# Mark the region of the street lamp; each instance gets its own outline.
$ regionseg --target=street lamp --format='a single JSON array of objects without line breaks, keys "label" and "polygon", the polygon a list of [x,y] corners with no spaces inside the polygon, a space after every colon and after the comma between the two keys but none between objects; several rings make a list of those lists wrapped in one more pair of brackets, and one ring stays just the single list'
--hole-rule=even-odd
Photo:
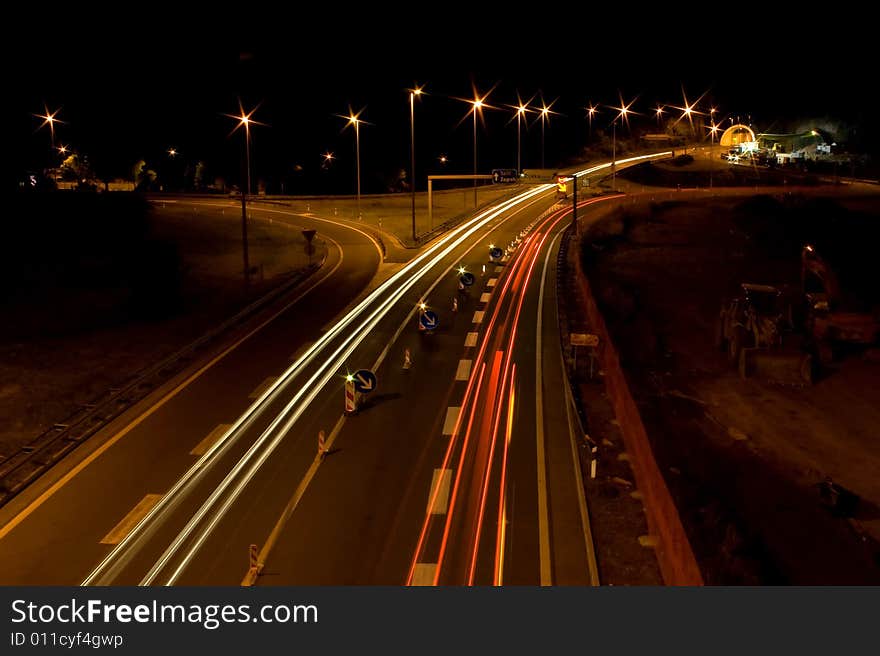
[{"label": "street lamp", "polygon": [[612,121],[613,140],[612,163],[612,187],[616,192],[616,123],[622,119],[628,126],[628,115],[634,113],[630,108],[635,101],[635,98],[627,104],[624,102],[621,94],[619,94],[620,102],[620,107],[611,106],[611,109],[615,109],[618,113]]},{"label": "street lamp", "polygon": [[517,121],[517,178],[519,179],[522,170],[521,165],[521,123],[527,112],[531,111],[529,105],[533,98],[529,99],[526,103],[523,103],[518,92],[517,94],[518,103],[516,106],[510,105],[506,105],[510,108],[514,110],[514,114]]},{"label": "street lamp", "polygon": [[473,175],[475,176],[473,181],[474,193],[474,206],[476,209],[477,203],[477,182],[476,178],[477,172],[477,123],[478,113],[481,118],[483,109],[496,109],[485,102],[494,89],[494,85],[487,93],[482,96],[477,92],[476,87],[472,85],[474,95],[473,99],[455,98],[456,99],[468,103],[470,108],[463,118],[459,121],[458,126],[466,119],[468,114],[473,114]]},{"label": "street lamp", "polygon": [[[713,161],[714,139],[719,127],[714,123],[714,119],[708,129],[710,130],[711,142],[709,161],[710,179],[710,189],[714,188],[713,187],[713,177],[714,159]],[[710,113],[714,113],[715,109],[713,108]]]},{"label": "street lamp", "polygon": [[230,135],[240,128],[244,126],[245,140],[245,186],[241,189],[242,207],[242,234],[243,256],[245,283],[249,285],[250,270],[248,252],[247,223],[247,211],[246,207],[247,195],[251,192],[250,153],[250,139],[249,132],[251,124],[260,125],[266,125],[256,121],[252,117],[257,110],[259,105],[249,112],[245,112],[242,104],[239,99],[240,115],[225,115],[240,122],[230,131]]},{"label": "street lamp", "polygon": [[412,207],[412,237],[414,244],[416,240],[415,209],[416,202],[415,181],[415,159],[414,140],[415,136],[414,119],[414,104],[416,96],[420,96],[423,92],[423,87],[416,85],[410,91],[410,108],[411,130],[411,185]]},{"label": "street lamp", "polygon": [[539,112],[541,123],[541,168],[545,169],[545,123],[549,120],[549,114],[555,114],[558,112],[552,112],[551,107],[555,104],[556,100],[547,105],[542,101],[542,106]]},{"label": "street lamp", "polygon": [[591,142],[592,125],[593,115],[597,112],[598,106],[595,106],[590,102],[586,108],[585,108],[587,112],[589,129],[588,134],[588,141]]},{"label": "street lamp", "polygon": [[349,116],[336,115],[348,121],[346,125],[343,129],[349,125],[354,125],[356,141],[356,176],[357,206],[358,220],[362,220],[361,207],[360,156],[359,143],[359,128],[361,124],[366,122],[359,118],[365,108],[362,108],[359,112],[354,113],[349,106]]},{"label": "street lamp", "polygon": [[51,149],[55,151],[55,142],[54,127],[55,123],[64,123],[61,120],[56,118],[56,117],[60,110],[60,108],[52,112],[49,111],[47,106],[44,104],[45,115],[34,114],[34,116],[43,120],[43,123],[36,129],[40,130],[43,126],[48,125],[50,130],[50,137]]},{"label": "street lamp", "polygon": [[656,109],[656,117],[658,126],[658,130],[660,128],[661,118],[664,111],[663,107],[662,106],[658,104],[657,108]]}]

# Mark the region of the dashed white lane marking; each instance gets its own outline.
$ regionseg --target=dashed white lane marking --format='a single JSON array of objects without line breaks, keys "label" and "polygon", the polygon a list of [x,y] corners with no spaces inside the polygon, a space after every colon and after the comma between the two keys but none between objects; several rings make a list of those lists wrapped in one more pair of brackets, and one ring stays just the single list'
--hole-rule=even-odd
[{"label": "dashed white lane marking", "polygon": [[256,399],[260,397],[277,379],[277,377],[268,377],[247,397],[250,399]]},{"label": "dashed white lane marking", "polygon": [[475,311],[473,319],[473,323],[481,323],[483,319],[485,312],[483,311]]},{"label": "dashed white lane marking", "polygon": [[221,424],[216,427],[190,451],[190,455],[201,456],[231,427],[231,424]]},{"label": "dashed white lane marking", "polygon": [[471,367],[472,361],[469,359],[462,359],[459,363],[456,374],[455,380],[460,381],[465,381],[469,378]]},{"label": "dashed white lane marking", "polygon": [[498,278],[497,277],[495,278],[491,278],[487,283],[487,287],[494,287],[497,282]]},{"label": "dashed white lane marking", "polygon": [[291,355],[290,360],[295,361],[301,357],[313,344],[314,342],[309,341],[304,344],[295,353]]},{"label": "dashed white lane marking", "polygon": [[119,543],[149,511],[161,498],[162,494],[148,494],[99,542],[102,544],[114,545]]},{"label": "dashed white lane marking", "polygon": [[480,300],[481,303],[488,303],[491,297],[491,293],[486,292],[481,295]]},{"label": "dashed white lane marking", "polygon": [[435,571],[436,573],[437,563],[420,563],[415,566],[411,583],[414,586],[432,586],[434,581]]},{"label": "dashed white lane marking", "polygon": [[[437,515],[446,514],[448,505],[452,469],[435,469],[433,475],[428,502],[428,513]],[[433,505],[431,502],[433,498]]]},{"label": "dashed white lane marking", "polygon": [[503,269],[503,267],[501,266],[496,266],[494,271],[496,272],[494,273],[500,273]]},{"label": "dashed white lane marking", "polygon": [[445,435],[452,435],[454,429],[460,412],[460,406],[451,406],[448,407],[442,434]]},{"label": "dashed white lane marking", "polygon": [[465,343],[465,347],[475,347],[477,343],[478,336],[478,332],[468,332],[466,338]]}]

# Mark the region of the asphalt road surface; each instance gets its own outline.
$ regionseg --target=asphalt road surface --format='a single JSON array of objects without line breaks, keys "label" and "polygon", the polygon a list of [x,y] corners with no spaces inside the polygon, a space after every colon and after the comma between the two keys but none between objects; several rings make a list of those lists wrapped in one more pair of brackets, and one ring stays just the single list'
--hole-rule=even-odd
[{"label": "asphalt road surface", "polygon": [[[365,233],[336,222],[295,216],[295,223],[316,228],[334,247],[323,269],[281,306],[266,311],[252,331],[171,389],[166,388],[110,426],[107,435],[6,506],[0,519],[0,579],[4,584],[239,585],[255,562],[248,581],[263,585],[354,584],[590,584],[596,577],[576,450],[576,423],[565,392],[556,313],[556,257],[561,233],[571,220],[570,207],[554,209],[556,185],[536,185],[479,213],[418,251],[406,265],[381,265],[377,247]],[[346,374],[363,368],[376,372],[377,386],[360,397],[356,413],[344,414]],[[434,330],[419,330],[422,302],[440,318]],[[490,244],[511,248],[501,262],[489,260]],[[459,266],[474,274],[474,284],[460,290]],[[285,221],[287,210],[265,208],[253,211]],[[319,454],[319,432],[326,452]]]}]

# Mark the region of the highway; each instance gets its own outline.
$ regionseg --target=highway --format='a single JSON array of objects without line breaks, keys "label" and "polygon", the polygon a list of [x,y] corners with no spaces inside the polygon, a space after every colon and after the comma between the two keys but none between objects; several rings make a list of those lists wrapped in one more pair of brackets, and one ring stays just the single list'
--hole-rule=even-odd
[{"label": "highway", "polygon": [[[554,209],[555,185],[536,185],[479,213],[423,248],[406,265],[384,268],[378,280],[379,253],[367,234],[319,217],[288,217],[288,210],[267,208],[254,211],[313,227],[337,246],[320,272],[227,353],[222,353],[115,429],[110,438],[69,471],[43,482],[4,509],[0,531],[0,579],[6,584],[165,585],[239,585],[380,584],[398,585],[587,584],[598,582],[576,454],[578,429],[565,393],[556,312],[555,258],[563,229],[571,220],[570,207]],[[361,369],[374,370],[379,381],[352,415],[343,414],[344,374]],[[434,331],[418,330],[421,302],[440,317]],[[488,260],[489,245],[513,246],[500,263]],[[256,545],[261,570],[248,578],[250,545]],[[475,284],[459,291],[459,267],[475,275]],[[318,455],[318,433],[324,431],[327,454]],[[412,366],[403,368],[407,348]]]}]

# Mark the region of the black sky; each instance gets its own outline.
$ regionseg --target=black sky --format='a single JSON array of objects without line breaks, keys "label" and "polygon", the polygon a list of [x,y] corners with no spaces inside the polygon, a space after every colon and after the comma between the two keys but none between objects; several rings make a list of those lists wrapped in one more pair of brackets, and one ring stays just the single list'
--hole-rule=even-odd
[{"label": "black sky", "polygon": [[[205,160],[211,172],[236,180],[243,138],[229,134],[235,122],[222,114],[236,112],[239,97],[248,109],[260,103],[255,118],[270,125],[253,129],[253,165],[260,178],[288,174],[298,165],[314,176],[325,148],[338,156],[326,183],[339,192],[353,191],[354,137],[334,115],[366,106],[363,118],[375,124],[361,129],[361,157],[365,190],[378,191],[392,172],[409,166],[409,114],[406,90],[416,80],[430,93],[416,108],[418,168],[425,172],[442,152],[450,158],[450,169],[467,173],[472,167],[472,119],[455,127],[468,108],[451,96],[469,97],[473,82],[481,92],[496,86],[488,102],[501,106],[540,92],[560,113],[545,132],[547,166],[555,166],[585,143],[588,129],[583,108],[588,102],[616,104],[619,91],[643,113],[658,103],[680,104],[682,83],[691,101],[706,91],[723,113],[750,115],[758,129],[772,129],[796,118],[829,116],[849,123],[876,139],[876,57],[867,10],[837,4],[822,18],[794,6],[773,11],[762,7],[703,10],[695,5],[644,9],[619,5],[606,9],[535,3],[518,12],[512,5],[443,5],[371,6],[353,15],[341,4],[246,9],[249,15],[181,16],[158,8],[90,15],[52,13],[22,21],[18,46],[5,45],[12,100],[5,125],[18,169],[39,167],[48,153],[49,133],[32,114],[60,107],[57,140],[88,154],[95,167],[123,176],[140,157],[159,167],[168,147],[176,147],[185,161]],[[516,131],[506,112],[488,112],[477,137],[481,169],[515,165]],[[524,133],[523,157],[526,168],[540,164],[540,125]],[[610,112],[595,121],[593,130],[605,128]]]}]

